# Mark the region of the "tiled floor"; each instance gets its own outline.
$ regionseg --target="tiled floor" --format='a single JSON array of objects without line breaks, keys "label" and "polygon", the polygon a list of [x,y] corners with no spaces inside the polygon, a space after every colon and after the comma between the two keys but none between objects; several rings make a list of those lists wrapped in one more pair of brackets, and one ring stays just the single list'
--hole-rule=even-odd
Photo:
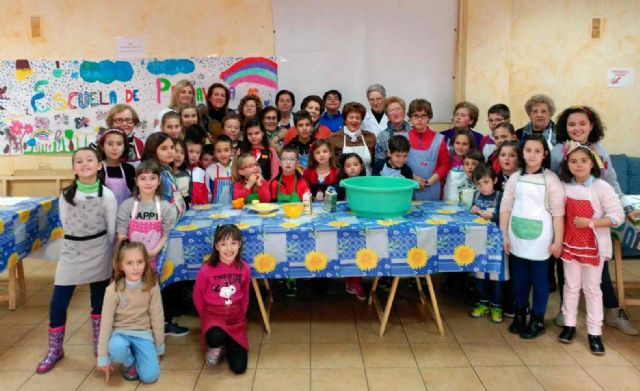
[{"label": "tiled floor", "polygon": [[[242,390],[409,390],[546,389],[551,390],[640,389],[640,337],[629,337],[605,326],[604,336],[607,352],[602,358],[591,355],[586,344],[584,320],[579,324],[577,341],[570,345],[562,345],[555,340],[559,330],[549,321],[558,309],[557,293],[551,296],[547,318],[548,333],[533,341],[525,341],[507,332],[509,321],[495,326],[487,320],[468,318],[469,306],[439,290],[446,331],[441,338],[428,312],[418,304],[414,290],[403,283],[385,336],[377,337],[378,323],[372,308],[342,293],[338,283],[334,282],[328,294],[323,297],[316,296],[302,286],[300,297],[292,300],[277,296],[272,316],[272,335],[263,333],[255,306],[249,308],[249,368],[244,375],[233,375],[225,363],[215,368],[205,367],[199,344],[199,323],[196,317],[182,317],[179,322],[192,328],[190,336],[169,339],[159,383],[148,386],[124,381],[117,373],[107,385],[101,373],[96,373],[90,344],[89,301],[87,287],[79,287],[69,311],[65,347],[65,357],[53,371],[44,375],[34,374],[34,367],[46,351],[48,307],[55,264],[29,259],[25,264],[28,286],[28,296],[20,302],[17,311],[9,312],[4,302],[0,308],[0,390],[97,390],[101,389]],[[625,272],[628,279],[640,279],[640,261],[627,261]],[[636,326],[640,328],[640,308],[632,308],[630,312]]]}]

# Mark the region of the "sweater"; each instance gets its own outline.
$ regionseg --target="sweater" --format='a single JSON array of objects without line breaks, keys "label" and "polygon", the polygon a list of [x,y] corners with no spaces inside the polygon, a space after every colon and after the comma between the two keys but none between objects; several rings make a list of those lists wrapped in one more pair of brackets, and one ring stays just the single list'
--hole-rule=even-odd
[{"label": "sweater", "polygon": [[255,190],[257,192],[260,202],[271,202],[271,197],[269,185],[269,181],[267,179],[263,179],[260,185],[256,186],[252,189],[247,189],[245,186],[245,182],[233,182],[233,198],[236,199],[241,198],[246,199],[247,196]]},{"label": "sweater", "polygon": [[[330,137],[332,133],[330,129],[323,125],[318,123],[314,125],[313,137],[316,139],[326,139]],[[297,129],[292,126],[288,130],[284,138],[284,144],[288,143],[295,138],[298,134]]]},{"label": "sweater", "polygon": [[[451,128],[440,132],[445,138],[447,146],[447,148],[452,148],[452,142],[453,138],[456,133],[457,132],[455,128]],[[481,143],[483,136],[482,134],[472,129],[469,129],[472,134],[473,134],[475,143],[476,145],[476,149],[478,149]]]},{"label": "sweater", "polygon": [[[277,200],[277,193],[279,192],[283,194],[291,194],[296,191],[300,200],[302,200],[304,193],[311,190],[307,182],[302,176],[298,176],[297,182],[295,176],[298,174],[284,175],[283,173],[282,177],[281,186],[278,186],[279,182],[279,178],[274,178],[270,183],[271,201],[276,202]],[[296,184],[296,188],[294,190],[294,183]]]},{"label": "sweater", "polygon": [[[104,366],[110,364],[110,359],[108,351],[108,343],[112,333],[120,333],[154,341],[158,355],[164,354],[165,347],[164,342],[164,315],[160,290],[157,284],[148,291],[143,291],[143,283],[137,284],[130,284],[123,279],[117,283],[113,282],[106,288],[103,305],[98,344],[98,366]],[[118,290],[116,290],[116,284],[118,284]]]},{"label": "sweater", "polygon": [[337,187],[338,183],[339,169],[331,167],[328,175],[324,179],[320,184],[318,175],[317,168],[306,168],[303,173],[303,177],[308,183],[311,189],[311,192],[315,200],[319,192],[324,193],[329,186]]}]

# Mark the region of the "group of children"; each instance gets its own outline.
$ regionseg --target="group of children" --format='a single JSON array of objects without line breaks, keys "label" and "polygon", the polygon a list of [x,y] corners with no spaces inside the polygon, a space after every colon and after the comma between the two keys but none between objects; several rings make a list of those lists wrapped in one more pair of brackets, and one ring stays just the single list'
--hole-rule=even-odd
[{"label": "group of children", "polygon": [[[219,121],[220,132],[215,135],[201,127],[199,113],[185,89],[194,89],[187,83],[174,91],[173,107],[158,118],[159,130],[142,143],[132,133],[139,120],[130,105],[115,105],[107,117],[108,128],[100,133],[95,149],[83,147],[72,154],[76,179],[60,196],[60,215],[65,234],[50,307],[49,349],[36,372],[48,372],[62,358],[67,308],[76,285],[90,283],[93,341],[99,367],[108,379],[112,361],[122,363],[125,379],[152,382],[159,377],[158,357],[164,353],[164,335],[185,335],[190,330],[175,323],[184,293],[176,282],[160,292],[157,282],[157,258],[171,230],[190,204],[230,204],[235,199],[266,202],[301,202],[306,192],[319,201],[329,186],[335,186],[342,201],[346,197],[339,180],[367,174],[362,154],[350,150],[338,157],[318,122],[320,102],[313,97],[302,102],[305,110],[292,115],[287,124],[277,123],[278,111],[247,99],[249,110],[239,115],[229,111],[222,117],[210,111],[209,121]],[[468,126],[454,127],[452,134],[437,135],[432,140],[446,140],[450,169],[434,175],[444,177],[442,188],[432,186],[442,199],[461,203],[477,216],[501,225],[506,260],[500,273],[475,273],[478,300],[470,315],[479,318],[489,315],[493,322],[502,322],[503,314],[515,317],[508,330],[525,338],[534,338],[545,331],[543,321],[549,293],[547,267],[552,257],[562,259],[565,267],[563,306],[564,326],[559,339],[566,344],[574,339],[579,288],[583,288],[587,300],[589,345],[594,354],[605,353],[601,339],[602,295],[599,286],[604,261],[612,256],[608,229],[625,221],[620,202],[612,187],[600,178],[603,167],[593,146],[567,141],[558,175],[549,170],[550,148],[546,139],[536,133],[518,141],[506,105],[495,105],[489,110],[490,136],[483,137]],[[202,342],[207,349],[206,362],[214,366],[225,353],[232,371],[242,374],[247,364],[246,313],[249,297],[249,266],[240,258],[243,237],[235,226],[219,226],[216,231],[211,255],[200,271],[194,285],[187,282],[181,287],[193,290],[193,303],[202,321]],[[421,180],[407,163],[418,156],[412,146],[413,137],[423,138],[410,132],[388,136],[386,158],[375,161],[372,174]],[[346,290],[361,299],[366,297],[359,278],[345,279]],[[469,123],[469,106],[455,109],[454,123]],[[430,112],[410,109],[416,122],[430,119]],[[413,107],[430,109],[428,102],[419,99]],[[432,155],[438,151],[428,147],[421,154]],[[423,190],[429,186],[428,175],[422,179]]]}]

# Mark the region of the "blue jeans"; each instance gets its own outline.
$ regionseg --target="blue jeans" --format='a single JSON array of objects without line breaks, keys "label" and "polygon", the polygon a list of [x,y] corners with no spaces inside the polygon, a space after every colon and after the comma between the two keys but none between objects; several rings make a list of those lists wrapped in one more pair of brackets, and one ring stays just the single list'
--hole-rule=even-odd
[{"label": "blue jeans", "polygon": [[542,316],[545,314],[549,295],[549,286],[548,277],[549,261],[535,261],[529,260],[510,254],[509,257],[511,264],[512,275],[511,275],[515,300],[516,308],[526,308],[528,305],[530,288],[533,287],[533,293],[532,314]]},{"label": "blue jeans", "polygon": [[503,281],[492,281],[488,279],[481,278],[475,278],[475,287],[479,302],[486,304],[490,303],[492,307],[501,307],[502,299],[502,291]]},{"label": "blue jeans", "polygon": [[120,334],[112,334],[108,343],[108,350],[111,361],[122,363],[125,367],[129,367],[135,363],[138,376],[143,383],[153,383],[158,379],[160,372],[159,362],[154,341],[142,338]]}]

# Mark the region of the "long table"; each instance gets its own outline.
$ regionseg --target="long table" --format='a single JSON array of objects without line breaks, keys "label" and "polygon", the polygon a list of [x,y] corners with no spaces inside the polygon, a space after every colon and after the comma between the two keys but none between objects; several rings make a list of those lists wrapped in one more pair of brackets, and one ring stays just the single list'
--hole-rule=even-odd
[{"label": "long table", "polygon": [[21,291],[25,291],[24,272],[21,260],[32,252],[37,251],[51,239],[57,239],[63,236],[59,215],[57,197],[0,197],[0,273],[8,269],[8,284],[9,290],[8,295],[0,296],[0,300],[8,300],[10,310],[16,309],[16,279]]},{"label": "long table", "polygon": [[[313,215],[304,215],[298,218],[286,218],[280,210],[271,214],[259,215],[246,209],[235,210],[228,206],[214,205],[197,205],[191,208],[170,233],[167,244],[161,253],[158,262],[161,287],[178,281],[193,280],[211,252],[214,230],[220,224],[235,224],[240,228],[243,238],[243,257],[251,267],[252,283],[267,331],[269,332],[268,310],[264,305],[257,280],[262,278],[268,290],[268,278],[303,278],[376,277],[370,303],[375,304],[382,324],[380,334],[384,333],[399,277],[425,277],[429,288],[433,314],[442,333],[442,326],[430,275],[439,272],[499,272],[503,266],[502,237],[496,225],[474,215],[458,205],[443,202],[415,201],[406,217],[391,219],[377,219],[359,218],[349,212],[346,203],[338,203],[337,211],[332,213],[325,212],[320,204],[313,204]],[[392,288],[384,311],[374,296],[378,278],[385,276],[394,277]],[[273,300],[269,295],[267,305]],[[427,296],[421,295],[423,303]]]}]

